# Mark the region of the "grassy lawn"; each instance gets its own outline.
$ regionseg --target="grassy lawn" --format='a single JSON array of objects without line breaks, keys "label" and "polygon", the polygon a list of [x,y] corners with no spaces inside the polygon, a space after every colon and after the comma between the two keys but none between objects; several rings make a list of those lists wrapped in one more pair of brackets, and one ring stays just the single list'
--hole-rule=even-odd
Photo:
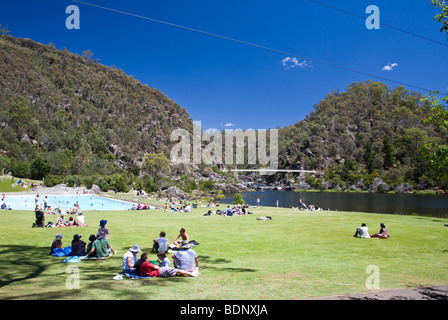
[{"label": "grassy lawn", "polygon": [[[18,211],[0,211],[0,299],[154,299],[237,300],[296,299],[366,291],[367,267],[371,265],[378,266],[380,273],[380,289],[385,289],[442,284],[448,284],[448,228],[443,226],[443,220],[439,218],[340,212],[300,212],[289,209],[263,207],[263,209],[251,209],[255,214],[237,217],[202,216],[209,209],[203,208],[194,209],[192,213],[169,213],[162,210],[99,212],[85,212],[88,227],[78,228],[31,228],[34,218],[34,212]],[[181,227],[185,228],[190,237],[200,243],[195,249],[199,257],[199,269],[202,274],[196,278],[182,277],[141,280],[122,279],[118,281],[111,279],[121,271],[122,255],[135,244],[139,244],[145,252],[152,248],[152,241],[163,229],[171,242]],[[50,256],[49,249],[56,233],[61,232],[63,236],[63,245],[68,247],[75,233],[83,236],[83,240],[87,242],[90,234],[96,234],[99,219],[107,219],[110,232],[109,241],[119,254],[103,261],[85,261],[75,264],[59,263],[64,259]],[[392,238],[387,240],[353,238],[353,232],[362,222],[366,223],[371,233],[377,232],[381,221],[387,225]],[[67,289],[66,281],[72,274],[69,268],[78,268],[80,277],[80,289]],[[271,221],[256,220],[257,216],[273,216]],[[55,221],[57,216],[46,216],[47,221]],[[150,259],[155,261],[155,255],[150,252]]]},{"label": "grassy lawn", "polygon": [[[13,184],[11,180],[11,176],[1,176],[0,174],[0,193],[7,192],[28,192],[31,190],[30,186],[30,182],[31,182],[36,185],[41,185],[42,181],[37,180],[23,179],[21,180],[26,183],[27,188],[20,186],[12,186]],[[14,177],[14,183],[18,183],[16,182],[22,179],[21,178]]]}]

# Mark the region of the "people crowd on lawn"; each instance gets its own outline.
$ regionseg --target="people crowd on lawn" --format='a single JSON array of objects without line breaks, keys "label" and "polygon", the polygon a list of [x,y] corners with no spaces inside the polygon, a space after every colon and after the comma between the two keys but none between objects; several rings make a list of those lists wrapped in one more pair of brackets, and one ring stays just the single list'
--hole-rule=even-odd
[{"label": "people crowd on lawn", "polygon": [[[157,261],[150,261],[148,253],[141,250],[140,245],[137,244],[127,250],[123,256],[122,261],[122,274],[143,277],[159,277],[190,276],[195,277],[200,274],[198,270],[199,266],[198,257],[196,253],[193,249],[194,245],[189,241],[189,237],[184,228],[181,228],[177,237],[169,245],[164,231],[160,231],[159,238],[155,239],[151,252],[157,252]],[[107,220],[101,220],[99,228],[96,235],[92,234],[89,238],[89,245],[81,239],[81,235],[75,234],[71,243],[71,250],[68,256],[80,256],[85,259],[90,258],[96,258],[103,259],[116,254],[117,252],[111,245],[109,241],[109,235],[110,231],[107,226]],[[61,233],[57,233],[54,240],[51,245],[50,254],[54,255],[57,249],[64,249],[62,241],[63,236]],[[166,255],[170,249],[176,249],[176,253],[172,256],[173,262],[173,268],[169,259]],[[140,258],[137,257],[140,252]]]},{"label": "people crowd on lawn", "polygon": [[[151,248],[148,253],[141,250],[140,245],[135,244],[125,252],[122,259],[121,274],[117,275],[114,279],[120,279],[123,275],[141,277],[161,277],[188,276],[195,277],[199,275],[199,263],[197,253],[193,250],[194,246],[189,235],[184,228],[180,228],[179,232],[171,243],[168,239],[165,231],[161,231],[157,238],[153,239]],[[110,231],[107,226],[107,220],[101,220],[97,234],[91,234],[88,243],[82,240],[82,235],[75,234],[71,242],[71,252],[67,255],[74,256],[80,256],[84,258],[93,258],[104,259],[112,255],[118,254],[117,252],[111,245],[109,241],[109,235]],[[357,228],[354,237],[367,238],[388,239],[390,236],[387,228],[384,223],[380,223],[380,230],[376,233],[370,235],[366,223],[362,223],[361,227]],[[248,205],[240,204],[236,204],[231,207],[229,204],[226,209],[221,214],[226,216],[233,215],[242,215],[247,213]],[[63,213],[61,213],[56,223],[56,226],[63,227],[78,225],[79,226],[85,225],[85,221],[80,222],[76,218],[76,223],[71,215],[67,222]],[[62,234],[58,233],[51,245],[50,254],[63,247],[62,244]],[[304,210],[309,208],[303,203],[303,199],[300,199],[298,208]],[[36,210],[45,210],[42,206],[38,204],[38,195],[36,198]],[[150,260],[149,252],[156,253],[157,260]],[[72,214],[76,212],[78,218],[84,215],[78,210],[73,210]],[[182,208],[189,205],[185,202],[180,203]],[[174,253],[171,257],[172,263],[167,255],[169,253]],[[43,205],[47,207],[46,200]]]}]

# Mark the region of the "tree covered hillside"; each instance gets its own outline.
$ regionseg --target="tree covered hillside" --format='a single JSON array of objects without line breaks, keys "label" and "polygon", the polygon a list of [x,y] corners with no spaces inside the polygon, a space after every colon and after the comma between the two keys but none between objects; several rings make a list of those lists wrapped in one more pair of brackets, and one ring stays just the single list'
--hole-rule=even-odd
[{"label": "tree covered hillside", "polygon": [[280,149],[280,162],[284,168],[297,168],[301,165],[306,169],[325,171],[323,179],[317,179],[308,176],[306,182],[314,188],[353,188],[364,189],[370,186],[376,178],[380,178],[390,186],[395,186],[407,183],[421,189],[440,187],[446,187],[446,182],[438,181],[435,173],[427,170],[425,160],[421,157],[420,148],[427,143],[446,143],[448,136],[447,130],[433,125],[426,121],[431,113],[431,106],[420,93],[407,91],[403,87],[391,88],[382,83],[369,81],[350,84],[345,92],[333,92],[327,95],[304,120],[283,129],[279,134],[281,138]]},{"label": "tree covered hillside", "polygon": [[1,167],[17,176],[31,177],[40,179],[47,174],[61,176],[74,175],[113,174],[126,168],[138,171],[147,153],[162,153],[169,155],[170,145],[169,136],[172,130],[179,127],[188,129],[193,126],[186,110],[178,105],[161,92],[141,83],[118,69],[100,64],[89,50],[80,55],[57,49],[52,45],[43,45],[28,39],[21,39],[3,34],[0,38],[0,155]]}]

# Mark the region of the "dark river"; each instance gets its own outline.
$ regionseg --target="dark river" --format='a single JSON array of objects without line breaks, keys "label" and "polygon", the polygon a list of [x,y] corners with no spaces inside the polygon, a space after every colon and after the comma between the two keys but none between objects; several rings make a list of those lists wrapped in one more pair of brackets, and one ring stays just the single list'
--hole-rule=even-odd
[{"label": "dark river", "polygon": [[[282,191],[259,191],[242,193],[242,197],[248,205],[255,205],[258,197],[262,206],[270,206],[275,207],[278,199],[279,207],[284,207],[291,208],[291,206],[297,207],[300,197],[307,206],[313,204],[326,210],[350,211],[374,213],[378,213],[408,215],[414,214],[444,218],[448,218],[448,195],[391,194],[369,193],[350,193],[340,192],[336,193],[322,192],[304,192]],[[233,203],[234,194],[227,194],[221,203]]]}]

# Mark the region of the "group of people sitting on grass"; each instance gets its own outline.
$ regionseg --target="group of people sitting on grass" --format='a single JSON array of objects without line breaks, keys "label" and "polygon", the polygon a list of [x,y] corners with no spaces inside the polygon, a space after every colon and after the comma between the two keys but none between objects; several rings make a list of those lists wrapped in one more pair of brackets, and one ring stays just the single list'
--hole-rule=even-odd
[{"label": "group of people sitting on grass", "polygon": [[[181,228],[177,237],[169,244],[164,231],[160,232],[159,238],[153,240],[152,252],[157,252],[158,260],[150,262],[148,252],[143,252],[138,260],[137,254],[142,252],[139,245],[135,245],[126,252],[123,257],[122,273],[135,276],[148,277],[195,276],[199,275],[198,268],[198,258],[196,253],[193,249],[195,241],[190,241],[189,237],[184,228]],[[92,234],[89,238],[89,243],[84,242],[81,235],[75,234],[73,238],[68,256],[79,256],[85,258],[106,258],[118,252],[111,245],[108,237],[110,232],[108,226],[106,228],[107,220],[101,220],[99,229],[96,235]],[[58,233],[51,245],[50,254],[53,255],[59,250],[64,250],[62,239],[63,235]],[[174,268],[171,267],[171,263],[166,255],[170,248],[177,249],[175,254],[172,256]]]},{"label": "group of people sitting on grass", "polygon": [[203,216],[210,216],[211,214],[215,214],[223,216],[241,216],[247,214],[251,214],[253,213],[248,211],[249,206],[245,204],[236,204],[231,207],[229,204],[226,209],[227,210],[220,210],[212,211],[214,210],[210,210]]},{"label": "group of people sitting on grass", "polygon": [[354,237],[367,238],[387,239],[391,237],[390,236],[388,232],[388,228],[386,227],[384,223],[380,223],[380,231],[374,234],[369,234],[368,229],[365,223],[362,223],[361,227],[357,228],[355,234],[353,235]]},{"label": "group of people sitting on grass", "polygon": [[164,211],[173,212],[191,212],[192,210],[192,206],[191,208],[190,204],[185,201],[183,202],[181,201],[177,204],[176,202],[172,202],[171,205],[168,206],[168,205],[167,201],[164,206]]},{"label": "group of people sitting on grass", "polygon": [[291,206],[293,207],[290,207],[294,210],[298,210],[315,211],[323,211],[323,209],[314,204],[312,204],[308,206],[304,203],[302,198],[300,198],[298,207]]},{"label": "group of people sitting on grass", "polygon": [[184,276],[195,276],[199,275],[198,268],[198,258],[196,253],[190,246],[187,240],[184,240],[180,243],[179,250],[172,256],[174,268],[172,267],[169,259],[166,255],[167,251],[161,251],[161,246],[157,251],[157,261],[150,261],[148,252],[143,252],[138,260],[137,254],[142,252],[139,245],[135,245],[124,254],[122,264],[122,273],[126,275],[145,277],[161,277]]},{"label": "group of people sitting on grass", "polygon": [[68,221],[66,221],[65,216],[63,213],[59,214],[59,215],[55,223],[54,223],[50,221],[46,224],[44,224],[44,213],[40,207],[36,206],[35,210],[36,224],[43,224],[43,226],[48,227],[84,227],[88,226],[85,222],[85,217],[82,212],[78,212],[76,215],[76,219],[72,216],[69,217]]},{"label": "group of people sitting on grass", "polygon": [[[199,275],[198,268],[198,258],[196,253],[193,249],[195,241],[191,241],[189,236],[184,228],[181,228],[177,237],[170,243],[166,237],[166,232],[161,231],[158,238],[154,239],[151,252],[157,252],[157,261],[150,261],[148,253],[141,250],[139,245],[135,245],[124,254],[122,262],[122,274],[134,276],[147,277],[195,276]],[[176,253],[172,256],[174,269],[169,259],[166,255],[170,249],[175,249]],[[136,254],[141,253],[140,258]]]},{"label": "group of people sitting on grass", "polygon": [[[108,240],[109,230],[106,226],[108,220],[100,220],[100,227],[98,230],[96,235],[94,234],[90,235],[89,240],[89,244],[81,240],[82,236],[75,234],[71,243],[71,252],[67,255],[72,256],[94,257],[103,258],[108,257],[111,253],[115,253],[117,252],[113,249]],[[57,249],[63,249],[62,239],[63,235],[60,233],[56,234],[56,239],[52,243],[50,250],[50,254],[53,255]]]},{"label": "group of people sitting on grass", "polygon": [[148,205],[149,204],[143,203],[144,204],[138,203],[138,204],[138,205],[133,204],[133,205],[130,210],[148,210],[152,208]]}]

